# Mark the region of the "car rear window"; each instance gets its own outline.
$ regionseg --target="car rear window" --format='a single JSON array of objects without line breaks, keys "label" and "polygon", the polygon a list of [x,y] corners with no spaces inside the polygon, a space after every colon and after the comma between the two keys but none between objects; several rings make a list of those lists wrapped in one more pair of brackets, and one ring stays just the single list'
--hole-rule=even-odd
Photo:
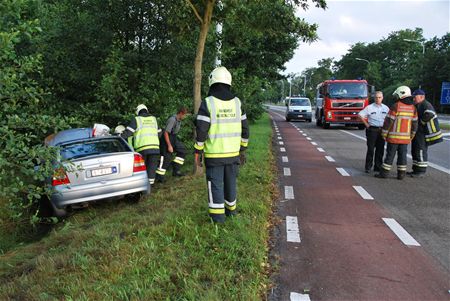
[{"label": "car rear window", "polygon": [[61,146],[60,154],[63,160],[67,160],[80,158],[89,156],[105,154],[121,152],[127,152],[131,151],[127,144],[121,139],[98,139],[96,140],[92,140],[76,142]]},{"label": "car rear window", "polygon": [[291,99],[290,104],[292,106],[310,106],[310,102],[309,99],[305,98],[294,98],[296,99]]}]

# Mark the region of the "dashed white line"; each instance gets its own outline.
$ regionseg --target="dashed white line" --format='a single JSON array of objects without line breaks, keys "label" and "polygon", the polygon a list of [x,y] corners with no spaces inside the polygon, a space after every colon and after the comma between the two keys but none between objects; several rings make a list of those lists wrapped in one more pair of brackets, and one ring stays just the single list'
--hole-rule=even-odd
[{"label": "dashed white line", "polygon": [[283,168],[284,174],[284,176],[291,176],[291,169],[289,168],[285,168],[287,167]]},{"label": "dashed white line", "polygon": [[298,223],[298,220],[296,216],[286,216],[286,221],[287,241],[289,242],[293,242],[300,243],[301,241]]},{"label": "dashed white line", "polygon": [[315,146],[319,145],[317,143],[312,141],[311,144]]},{"label": "dashed white line", "polygon": [[295,292],[291,292],[290,295],[290,301],[311,301],[309,295],[307,294],[300,294]]},{"label": "dashed white line", "polygon": [[318,148],[316,149],[320,152],[324,152],[326,151],[322,148]]},{"label": "dashed white line", "polygon": [[287,163],[288,161],[288,157],[286,156],[282,156],[282,162]]},{"label": "dashed white line", "polygon": [[280,150],[282,152],[286,152],[286,149],[283,147],[281,147]]},{"label": "dashed white line", "polygon": [[335,162],[334,158],[333,158],[330,156],[325,156],[326,159],[330,162]]},{"label": "dashed white line", "polygon": [[304,133],[301,135],[306,136],[308,135]]},{"label": "dashed white line", "polygon": [[293,186],[284,186],[285,194],[285,199],[294,199],[294,193]]},{"label": "dashed white line", "polygon": [[361,186],[353,186],[353,187],[360,195],[363,199],[369,200],[373,200],[374,198]]},{"label": "dashed white line", "polygon": [[389,218],[382,218],[382,219],[386,224],[397,236],[405,245],[414,246],[420,246],[420,244],[402,227],[395,219]]},{"label": "dashed white line", "polygon": [[309,137],[305,138],[310,141],[313,139]]},{"label": "dashed white line", "polygon": [[284,142],[283,141],[279,141],[280,146],[281,145],[284,145]]},{"label": "dashed white line", "polygon": [[282,137],[280,136],[276,137],[280,140],[282,140]]},{"label": "dashed white line", "polygon": [[298,130],[302,133],[303,133],[303,130]]},{"label": "dashed white line", "polygon": [[337,171],[343,176],[350,176],[350,174],[348,174],[348,172],[343,168],[336,168]]}]

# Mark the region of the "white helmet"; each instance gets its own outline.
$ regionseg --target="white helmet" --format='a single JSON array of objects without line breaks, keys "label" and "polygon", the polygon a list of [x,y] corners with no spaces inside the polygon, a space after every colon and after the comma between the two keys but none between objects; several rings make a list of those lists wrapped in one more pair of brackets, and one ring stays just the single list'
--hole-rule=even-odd
[{"label": "white helmet", "polygon": [[231,74],[225,67],[221,66],[214,69],[209,76],[209,86],[213,85],[215,83],[223,83],[231,86],[232,78]]},{"label": "white helmet", "polygon": [[125,131],[125,126],[121,125],[119,125],[114,129],[114,133],[120,135]]},{"label": "white helmet", "polygon": [[144,109],[148,111],[147,107],[145,107],[147,106],[143,104],[139,104],[136,109],[136,115],[138,115],[140,111]]},{"label": "white helmet", "polygon": [[392,94],[395,99],[403,99],[411,96],[411,91],[409,87],[405,86],[400,86],[395,90],[393,94]]}]

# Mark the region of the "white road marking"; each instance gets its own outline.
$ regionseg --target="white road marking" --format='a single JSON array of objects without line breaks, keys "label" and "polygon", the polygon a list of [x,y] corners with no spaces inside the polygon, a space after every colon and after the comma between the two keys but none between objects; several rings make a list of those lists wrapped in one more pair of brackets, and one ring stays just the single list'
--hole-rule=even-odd
[{"label": "white road marking", "polygon": [[300,132],[300,133],[304,133],[301,129]]},{"label": "white road marking", "polygon": [[308,135],[304,133],[301,135],[306,136]]},{"label": "white road marking", "polygon": [[286,216],[286,221],[287,241],[290,242],[295,242],[300,243],[301,241],[300,235],[299,231],[298,220],[296,216]]},{"label": "white road marking", "polygon": [[[450,174],[450,169],[444,167],[437,164],[431,163],[433,162],[428,162],[428,166],[443,172],[449,174]],[[355,137],[361,140],[366,141],[366,138],[362,137],[352,133],[345,130],[340,130],[340,131]],[[409,154],[406,156],[410,159],[412,159],[412,156]]]},{"label": "white road marking", "polygon": [[311,301],[309,295],[307,294],[300,294],[295,292],[291,292],[290,295],[290,301]]},{"label": "white road marking", "polygon": [[397,236],[405,245],[414,246],[420,246],[420,244],[402,227],[395,219],[389,218],[382,218],[382,219],[386,224]]},{"label": "white road marking", "polygon": [[335,162],[334,158],[333,158],[330,156],[325,156],[326,159],[330,162]]},{"label": "white road marking", "polygon": [[305,138],[310,141],[313,139],[309,137]]},{"label": "white road marking", "polygon": [[294,199],[294,195],[293,186],[284,186],[285,192],[285,199]]},{"label": "white road marking", "polygon": [[283,168],[284,172],[284,176],[291,176],[291,169],[289,168],[285,168],[287,167]]},{"label": "white road marking", "polygon": [[319,145],[317,143],[312,141],[311,144],[315,146]]},{"label": "white road marking", "polygon": [[360,195],[363,199],[369,200],[373,200],[374,198],[361,186],[353,186],[353,187]]},{"label": "white road marking", "polygon": [[282,140],[282,137],[280,136],[276,137],[280,140]]},{"label": "white road marking", "polygon": [[343,176],[350,176],[350,174],[348,174],[348,172],[343,168],[336,168],[339,173]]},{"label": "white road marking", "polygon": [[288,161],[288,157],[286,156],[282,156],[282,162],[287,163]]},{"label": "white road marking", "polygon": [[284,145],[284,142],[283,141],[279,141],[280,146],[281,145]]},{"label": "white road marking", "polygon": [[286,152],[286,149],[283,147],[281,147],[280,150],[282,152]]},{"label": "white road marking", "polygon": [[322,148],[318,148],[316,149],[320,152],[324,152],[326,151]]}]

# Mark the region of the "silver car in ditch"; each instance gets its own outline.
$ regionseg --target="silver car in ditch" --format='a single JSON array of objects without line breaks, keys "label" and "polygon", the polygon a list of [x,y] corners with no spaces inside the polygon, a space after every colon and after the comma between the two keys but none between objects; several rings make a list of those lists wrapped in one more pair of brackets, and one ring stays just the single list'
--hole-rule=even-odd
[{"label": "silver car in ditch", "polygon": [[47,146],[59,147],[59,165],[51,181],[53,192],[50,198],[50,202],[56,216],[63,216],[67,213],[66,209],[71,206],[79,206],[88,202],[121,197],[127,195],[133,198],[149,195],[151,190],[147,175],[144,161],[141,155],[135,152],[121,137],[113,136],[94,137],[92,128],[79,128],[59,132],[46,142]]}]

